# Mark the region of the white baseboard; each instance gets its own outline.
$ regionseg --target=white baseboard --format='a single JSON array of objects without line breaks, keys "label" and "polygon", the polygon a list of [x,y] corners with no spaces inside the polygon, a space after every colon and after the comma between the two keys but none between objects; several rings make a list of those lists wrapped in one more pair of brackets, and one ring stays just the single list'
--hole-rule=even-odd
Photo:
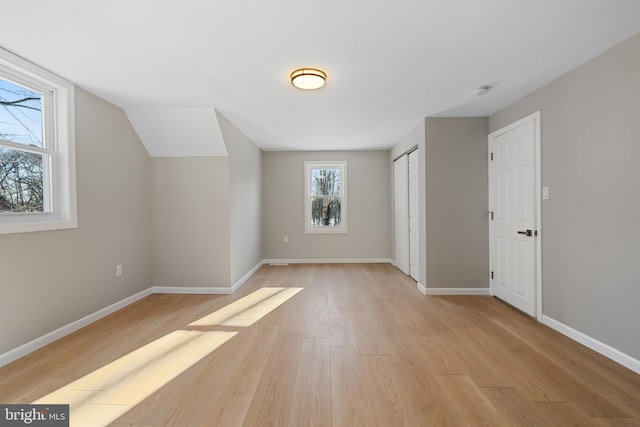
[{"label": "white baseboard", "polygon": [[424,293],[426,295],[489,295],[489,288],[425,288]]},{"label": "white baseboard", "polygon": [[258,262],[254,267],[235,283],[231,288],[231,293],[233,293],[243,285],[261,266],[265,264],[265,260],[261,260],[263,261]]},{"label": "white baseboard", "polygon": [[425,295],[485,295],[489,295],[489,288],[425,288]]},{"label": "white baseboard", "polygon": [[154,294],[221,294],[223,295],[230,294],[233,292],[231,287],[196,287],[166,286],[153,286],[152,289]]},{"label": "white baseboard", "polygon": [[424,285],[419,282],[416,282],[417,289],[424,295],[427,295],[427,289]]},{"label": "white baseboard", "polygon": [[250,278],[266,261],[262,260],[232,286],[228,287],[203,287],[181,286],[152,286],[153,293],[166,294],[219,294],[223,295],[228,294],[232,294]]},{"label": "white baseboard", "polygon": [[380,263],[391,264],[394,262],[389,258],[346,258],[342,259],[265,259],[264,264],[311,264],[323,264],[346,263]]},{"label": "white baseboard", "polygon": [[108,315],[133,303],[153,293],[153,289],[149,288],[106,307],[80,319],[57,329],[5,353],[0,355],[0,367],[8,364],[51,343],[84,327]]},{"label": "white baseboard", "polygon": [[640,374],[640,361],[616,349],[593,338],[562,323],[543,314],[541,322],[553,329],[587,347],[599,353],[612,360],[633,371]]}]

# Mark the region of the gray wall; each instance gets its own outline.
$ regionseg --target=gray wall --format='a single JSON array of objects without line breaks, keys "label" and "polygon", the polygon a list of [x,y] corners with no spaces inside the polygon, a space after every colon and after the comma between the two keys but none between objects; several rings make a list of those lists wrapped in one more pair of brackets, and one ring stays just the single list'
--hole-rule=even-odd
[{"label": "gray wall", "polygon": [[151,163],[151,183],[152,205],[151,219],[152,229],[152,243],[153,286],[201,287],[230,287],[229,218],[229,190],[228,161],[227,157],[168,157],[166,158],[152,158]]},{"label": "gray wall", "polygon": [[640,143],[638,123],[640,113],[640,34],[632,38],[490,117],[490,130],[493,131],[541,109],[542,185],[550,187],[550,199],[542,202],[542,252],[543,314],[548,316],[640,360],[640,340],[638,330],[640,323],[640,228],[637,223],[640,216],[640,166]]},{"label": "gray wall", "polygon": [[153,282],[155,286],[188,287],[219,287],[228,288],[239,280],[262,260],[262,152],[223,116],[218,114],[218,121],[229,157],[186,157],[152,158]]},{"label": "gray wall", "polygon": [[[78,229],[0,235],[0,354],[10,350],[116,302],[148,288],[151,284],[150,235],[150,208],[149,181],[150,159],[122,110],[76,87],[76,146],[78,213],[79,225]],[[115,269],[117,264],[122,264],[124,274],[116,278]]]},{"label": "gray wall", "polygon": [[[301,152],[263,152],[263,219],[264,253],[266,259],[303,259],[390,258],[391,239],[390,226],[390,179],[389,151]],[[306,234],[304,220],[304,164],[305,160],[314,161],[347,161],[348,189],[348,234]],[[284,235],[289,236],[289,243],[283,243]]]},{"label": "gray wall", "polygon": [[487,207],[488,202],[487,155],[488,118],[426,118],[417,125],[391,149],[390,157],[392,161],[407,151],[417,146],[420,151],[419,199],[420,211],[420,283],[427,288],[488,288],[488,230]]},{"label": "gray wall", "polygon": [[487,208],[488,204],[488,142],[488,118],[426,118],[426,151],[424,156],[426,163],[426,264],[427,278],[424,284],[427,288],[487,288],[489,284],[489,248]]},{"label": "gray wall", "polygon": [[262,151],[254,144],[221,114],[217,114],[220,127],[228,153],[229,169],[230,246],[230,261],[231,283],[233,285],[259,263],[263,260],[262,243]]}]

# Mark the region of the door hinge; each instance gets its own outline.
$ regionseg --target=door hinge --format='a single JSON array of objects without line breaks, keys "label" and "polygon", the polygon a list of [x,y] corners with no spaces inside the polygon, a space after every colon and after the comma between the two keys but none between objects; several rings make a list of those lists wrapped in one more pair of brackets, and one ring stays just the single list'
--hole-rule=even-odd
[{"label": "door hinge", "polygon": [[490,153],[490,160],[493,161],[494,159],[494,153]]},{"label": "door hinge", "polygon": [[490,219],[493,220],[494,220],[494,212],[492,211],[487,212],[490,214]]},{"label": "door hinge", "polygon": [[534,236],[538,236],[538,231],[536,230],[534,230]]},{"label": "door hinge", "polygon": [[491,271],[491,278],[493,281],[494,277],[494,273],[495,272]]}]

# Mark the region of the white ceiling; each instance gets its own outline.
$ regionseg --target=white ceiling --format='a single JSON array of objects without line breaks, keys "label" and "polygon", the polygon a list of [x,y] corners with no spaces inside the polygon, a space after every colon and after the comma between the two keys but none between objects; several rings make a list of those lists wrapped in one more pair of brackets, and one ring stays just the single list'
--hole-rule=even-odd
[{"label": "white ceiling", "polygon": [[[264,150],[303,150],[388,148],[426,116],[487,116],[640,31],[640,0],[463,0],[381,1],[309,0],[285,1],[262,0],[194,1],[20,1],[0,1],[0,45],[126,110],[215,108]],[[287,81],[290,70],[303,66],[321,67],[330,75],[326,87],[313,93],[297,90]],[[471,92],[479,85],[495,86],[485,97],[474,97]]]}]

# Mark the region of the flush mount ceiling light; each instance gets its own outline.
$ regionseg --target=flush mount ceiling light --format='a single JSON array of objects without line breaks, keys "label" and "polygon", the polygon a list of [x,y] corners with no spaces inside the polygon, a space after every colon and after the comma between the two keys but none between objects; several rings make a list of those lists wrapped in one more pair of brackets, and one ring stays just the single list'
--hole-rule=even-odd
[{"label": "flush mount ceiling light", "polygon": [[318,89],[324,86],[328,75],[323,71],[319,69],[306,67],[304,68],[297,69],[291,72],[290,77],[292,85],[299,89],[310,90]]}]

